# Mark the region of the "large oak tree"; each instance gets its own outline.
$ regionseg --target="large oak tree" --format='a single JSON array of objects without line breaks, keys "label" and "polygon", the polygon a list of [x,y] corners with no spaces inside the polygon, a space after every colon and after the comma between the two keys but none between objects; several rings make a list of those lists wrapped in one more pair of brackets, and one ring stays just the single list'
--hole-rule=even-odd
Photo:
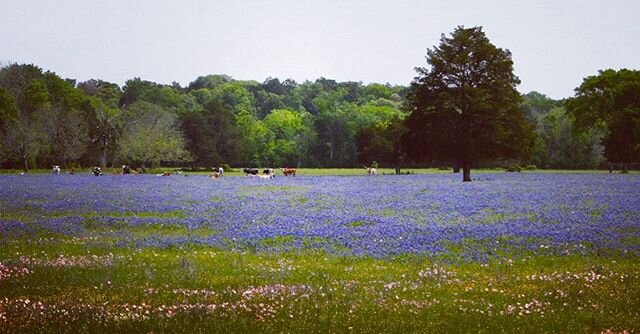
[{"label": "large oak tree", "polygon": [[509,51],[498,48],[491,43],[480,27],[466,28],[459,26],[449,37],[442,35],[439,45],[427,51],[428,68],[420,67],[415,69],[419,74],[412,83],[409,98],[411,114],[406,121],[408,132],[403,138],[403,143],[407,152],[414,160],[429,159],[447,160],[463,167],[463,181],[471,181],[470,172],[473,163],[481,159],[525,157],[531,153],[533,138],[532,127],[526,123],[523,113],[519,106],[521,97],[515,88],[520,82],[513,72],[513,62]]}]

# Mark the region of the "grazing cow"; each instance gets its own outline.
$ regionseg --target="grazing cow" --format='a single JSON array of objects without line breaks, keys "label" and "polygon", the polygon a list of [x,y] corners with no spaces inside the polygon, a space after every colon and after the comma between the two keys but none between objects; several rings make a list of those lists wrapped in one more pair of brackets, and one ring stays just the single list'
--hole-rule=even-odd
[{"label": "grazing cow", "polygon": [[291,175],[296,176],[296,169],[294,168],[280,168],[284,175],[287,176]]},{"label": "grazing cow", "polygon": [[223,176],[224,170],[222,167],[214,167],[213,169],[213,173],[208,176],[211,178],[217,179]]},{"label": "grazing cow", "polygon": [[244,172],[246,176],[253,175],[258,175],[258,170],[254,168],[244,168],[243,171]]},{"label": "grazing cow", "polygon": [[53,165],[52,173],[58,175],[59,175],[61,171],[60,166],[56,165],[54,167]]},{"label": "grazing cow", "polygon": [[92,169],[92,171],[93,175],[98,176],[102,176],[103,174],[103,173],[100,167],[97,166]]},{"label": "grazing cow", "polygon": [[246,175],[246,176],[258,178],[263,179],[270,179],[275,177],[275,175],[272,168],[267,168],[269,169],[264,169],[262,174],[261,175],[257,169],[245,169],[244,171]]},{"label": "grazing cow", "polygon": [[275,178],[275,174],[271,171],[270,173],[269,170],[270,169],[265,169],[263,174],[251,175],[252,177],[256,177],[262,179],[270,179]]},{"label": "grazing cow", "polygon": [[371,176],[373,175],[377,175],[377,169],[373,167],[368,167],[364,166],[364,167],[367,171],[367,174]]}]

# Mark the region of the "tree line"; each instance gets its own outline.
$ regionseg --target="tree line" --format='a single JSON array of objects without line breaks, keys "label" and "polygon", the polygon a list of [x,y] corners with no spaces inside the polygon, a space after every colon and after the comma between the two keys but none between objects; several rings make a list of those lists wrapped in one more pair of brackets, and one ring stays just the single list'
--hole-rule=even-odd
[{"label": "tree line", "polygon": [[376,163],[399,170],[403,166],[452,166],[463,170],[463,179],[469,181],[471,166],[496,166],[510,162],[547,168],[598,168],[609,162],[631,163],[640,160],[639,72],[631,70],[606,70],[585,79],[572,98],[555,101],[536,91],[522,95],[515,89],[520,80],[514,75],[511,53],[492,44],[480,27],[458,27],[427,52],[427,66],[416,68],[418,74],[409,86],[354,82],[339,82],[325,78],[298,83],[290,79],[267,78],[264,82],[236,80],[226,75],[202,75],[186,86],[160,84],[136,78],[127,81],[123,86],[97,79],[80,82],[59,77],[34,65],[12,64],[0,68],[0,162],[3,168],[47,168],[55,164],[66,168],[99,165],[105,167],[126,164],[143,167],[160,165],[202,167],[226,164],[234,166],[353,167]]},{"label": "tree line", "polygon": [[106,166],[129,164],[149,167],[163,164],[187,166],[212,166],[218,164],[253,166],[353,167],[363,161],[357,144],[366,145],[366,132],[385,127],[391,122],[405,118],[404,105],[407,87],[376,84],[364,85],[358,82],[339,82],[323,78],[298,84],[292,80],[267,79],[263,82],[235,80],[225,75],[210,75],[199,77],[184,88],[177,84],[165,85],[136,78],[127,81],[123,87],[101,80],[76,81],[61,78],[53,72],[45,71],[34,65],[11,64],[0,69],[0,138],[2,167],[27,169],[55,164],[67,167],[99,165]]}]

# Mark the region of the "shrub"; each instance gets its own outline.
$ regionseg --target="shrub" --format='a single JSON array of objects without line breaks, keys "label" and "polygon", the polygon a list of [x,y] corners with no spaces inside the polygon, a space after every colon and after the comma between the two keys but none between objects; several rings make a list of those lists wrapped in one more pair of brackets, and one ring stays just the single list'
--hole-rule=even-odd
[{"label": "shrub", "polygon": [[522,168],[517,164],[513,163],[506,167],[506,172],[521,172]]}]

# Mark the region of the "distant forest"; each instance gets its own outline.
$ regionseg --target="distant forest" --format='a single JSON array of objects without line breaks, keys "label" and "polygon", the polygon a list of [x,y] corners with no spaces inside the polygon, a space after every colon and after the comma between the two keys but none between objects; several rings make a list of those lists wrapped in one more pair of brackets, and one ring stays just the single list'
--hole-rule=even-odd
[{"label": "distant forest", "polygon": [[[178,84],[166,85],[135,78],[127,81],[124,86],[100,80],[80,82],[64,78],[33,65],[13,64],[0,68],[0,162],[3,169],[49,168],[53,165],[60,165],[64,168],[80,168],[98,165],[107,167],[125,164],[143,167],[165,166],[210,167],[215,165],[288,167],[362,167],[376,161],[381,167],[418,166],[449,166],[451,162],[433,160],[413,161],[402,154],[397,139],[404,121],[412,110],[407,102],[410,87],[376,83],[342,82],[324,78],[298,83],[289,79],[267,78],[264,82],[235,80],[227,75],[209,75],[199,77],[185,87]],[[602,131],[574,131],[574,122],[565,109],[564,101],[553,100],[538,92],[521,95],[520,107],[535,133],[535,145],[527,161],[515,161],[521,165],[534,165],[540,168],[595,168],[604,166]],[[475,166],[496,167],[511,162],[498,160],[478,161]]]}]

